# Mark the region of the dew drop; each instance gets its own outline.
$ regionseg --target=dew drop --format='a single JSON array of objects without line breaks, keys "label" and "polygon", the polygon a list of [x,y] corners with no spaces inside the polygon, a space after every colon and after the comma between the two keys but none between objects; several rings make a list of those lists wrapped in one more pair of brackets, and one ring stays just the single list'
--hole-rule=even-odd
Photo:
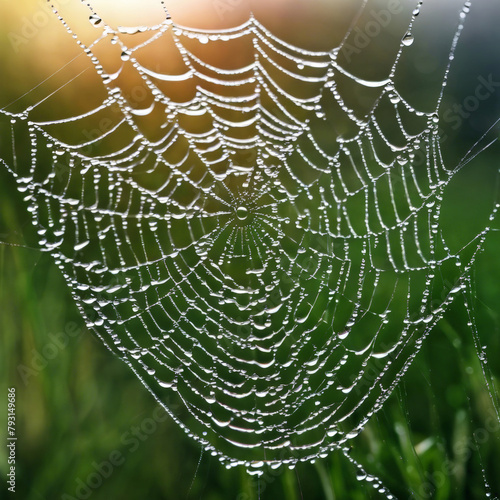
[{"label": "dew drop", "polygon": [[158,381],[158,383],[161,387],[166,388],[173,388],[175,384],[172,382]]},{"label": "dew drop", "polygon": [[400,102],[401,100],[401,98],[396,94],[391,94],[389,98],[391,103],[394,104],[396,104]]},{"label": "dew drop", "polygon": [[246,207],[241,206],[237,208],[236,212],[236,216],[237,216],[239,220],[244,221],[247,219],[248,215],[248,211]]},{"label": "dew drop", "polygon": [[145,26],[134,26],[132,27],[118,26],[118,32],[121,33],[125,34],[132,35],[139,33],[146,32],[148,28]]},{"label": "dew drop", "polygon": [[348,331],[350,330],[345,330],[347,331],[344,331],[338,334],[339,339],[343,340],[346,339],[350,332]]},{"label": "dew drop", "polygon": [[403,45],[408,47],[412,45],[414,41],[414,38],[412,34],[408,32],[403,38],[402,41]]},{"label": "dew drop", "polygon": [[361,481],[366,479],[367,475],[365,472],[360,470],[357,474],[356,476],[357,480]]},{"label": "dew drop", "polygon": [[93,26],[97,26],[101,24],[102,20],[100,17],[94,14],[93,14],[89,16],[89,20],[90,22]]}]

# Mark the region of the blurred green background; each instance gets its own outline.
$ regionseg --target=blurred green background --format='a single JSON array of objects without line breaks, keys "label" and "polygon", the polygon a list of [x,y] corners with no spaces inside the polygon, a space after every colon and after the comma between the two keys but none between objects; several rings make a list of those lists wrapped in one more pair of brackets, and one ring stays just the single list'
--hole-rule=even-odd
[{"label": "blurred green background", "polygon": [[[259,481],[239,469],[227,470],[186,436],[170,419],[158,418],[155,401],[123,363],[111,355],[91,332],[87,331],[63,278],[49,255],[39,252],[24,202],[8,172],[2,169],[0,173],[0,336],[2,347],[0,370],[5,390],[0,417],[1,437],[6,430],[6,387],[17,388],[17,474],[16,495],[8,497],[5,480],[0,486],[0,497],[33,500],[57,500],[65,494],[78,498],[144,500],[177,499],[223,500],[284,499],[351,499],[384,498],[365,481],[357,479],[354,467],[340,454],[334,454],[314,464],[302,464],[291,470],[268,471]],[[500,234],[493,230],[475,266],[473,280],[475,288],[472,299],[481,340],[486,347],[494,386],[486,387],[463,301],[458,298],[431,336],[397,390],[359,436],[352,441],[351,456],[373,473],[399,498],[474,499],[485,498],[484,473],[494,495],[500,495],[500,425],[491,402],[490,391],[498,401],[500,366]],[[493,21],[487,12],[476,18],[476,29],[464,34],[464,50],[459,53],[447,96],[447,106],[462,102],[474,87],[477,74],[500,74],[497,44],[492,43]],[[477,205],[485,192],[491,193],[483,203],[489,204],[499,165],[498,149],[492,148],[468,166],[455,180],[447,212],[449,228],[462,223],[465,231],[485,208]],[[457,130],[447,130],[451,138],[445,145],[448,158],[460,158],[468,145],[500,115],[500,96],[494,95]],[[19,95],[19,84],[30,85],[40,77],[28,70],[40,63],[25,57],[23,65],[16,65],[8,36],[9,28],[1,30],[0,55],[8,76],[0,86],[4,105]],[[5,26],[23,26],[23,11],[4,16]],[[119,456],[119,463],[96,478],[96,466]],[[6,450],[2,443],[0,465],[3,479],[8,471]],[[80,485],[94,481],[97,487],[87,490]],[[70,340],[58,346],[53,336]],[[33,1],[27,12],[38,7]],[[432,35],[437,27],[427,27]]]}]

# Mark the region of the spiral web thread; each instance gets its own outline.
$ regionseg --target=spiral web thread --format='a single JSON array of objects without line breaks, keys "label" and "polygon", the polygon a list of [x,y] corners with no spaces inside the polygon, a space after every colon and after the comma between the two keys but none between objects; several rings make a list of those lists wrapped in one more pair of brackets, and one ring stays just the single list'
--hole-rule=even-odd
[{"label": "spiral web thread", "polygon": [[[243,25],[219,32],[197,30],[178,25],[165,11],[165,21],[154,27],[109,27],[89,5],[89,18],[100,36],[87,47],[74,33],[61,15],[59,19],[90,59],[109,93],[102,105],[80,116],[44,122],[30,120],[35,105],[20,114],[10,114],[13,141],[10,166],[21,192],[25,192],[43,250],[50,252],[64,275],[87,322],[109,348],[124,360],[179,425],[228,467],[243,465],[252,473],[261,474],[265,463],[275,468],[321,457],[338,448],[366,475],[345,448],[390,395],[449,304],[468,286],[470,268],[490,228],[484,228],[468,246],[452,253],[438,228],[443,191],[461,165],[449,169],[443,161],[438,136],[438,113],[442,93],[433,112],[417,112],[399,94],[394,81],[400,57],[412,41],[411,29],[421,6],[417,5],[387,80],[366,82],[352,75],[336,62],[342,45],[325,52],[308,51],[280,40],[253,16]],[[112,127],[94,138],[76,143],[56,138],[61,129],[110,112],[115,119]],[[222,51],[234,44],[244,45],[254,59],[242,67],[228,69],[205,62],[202,51],[214,47]],[[342,79],[377,93],[370,111],[361,116],[347,104],[337,82]],[[164,40],[183,68],[175,73],[150,69],[143,54]],[[130,101],[119,78],[125,66],[136,73],[149,97],[147,107]],[[121,61],[120,71],[108,75],[94,52],[102,45],[113,47]],[[332,112],[346,117],[354,131],[347,138],[331,129]],[[460,14],[450,53],[450,65],[470,6],[468,1]],[[17,161],[24,138],[31,144],[31,164]],[[176,99],[179,84],[191,91],[189,98]],[[391,499],[389,491],[376,479],[371,484]],[[142,38],[139,44],[125,45],[138,33]]]}]

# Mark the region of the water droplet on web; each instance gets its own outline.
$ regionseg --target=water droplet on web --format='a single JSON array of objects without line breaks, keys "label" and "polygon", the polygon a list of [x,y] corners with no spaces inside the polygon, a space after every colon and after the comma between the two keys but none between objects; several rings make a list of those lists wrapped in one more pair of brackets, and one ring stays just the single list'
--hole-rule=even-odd
[{"label": "water droplet on web", "polygon": [[139,359],[141,356],[141,351],[138,349],[133,349],[129,351],[129,352],[134,359]]},{"label": "water droplet on web", "polygon": [[94,14],[93,14],[89,16],[89,20],[90,22],[93,26],[97,26],[101,24],[102,20],[100,17]]},{"label": "water droplet on web", "polygon": [[350,330],[346,330],[338,334],[339,339],[343,340],[347,338],[350,332],[348,331]]},{"label": "water droplet on web", "polygon": [[394,104],[396,104],[400,102],[401,100],[401,98],[396,94],[391,94],[389,98],[391,103]]},{"label": "water droplet on web", "polygon": [[161,387],[166,388],[172,388],[176,385],[175,384],[173,381],[171,382],[162,381],[158,380],[158,383]]},{"label": "water droplet on web", "polygon": [[198,38],[199,42],[202,44],[208,44],[209,40],[209,37],[205,35],[200,35]]},{"label": "water droplet on web", "polygon": [[412,34],[408,32],[404,37],[403,36],[402,42],[404,46],[408,47],[412,45],[414,41],[414,38]]},{"label": "water droplet on web", "polygon": [[127,50],[126,50],[121,53],[121,58],[124,62],[129,60],[130,58],[131,52]]},{"label": "water droplet on web", "polygon": [[346,434],[345,437],[347,439],[352,439],[358,435],[360,431],[356,429],[354,429],[354,430]]},{"label": "water droplet on web", "polygon": [[247,220],[249,213],[247,208],[242,206],[241,206],[237,208],[236,213],[237,216],[239,220],[243,221]]},{"label": "water droplet on web", "polygon": [[124,34],[133,35],[139,33],[145,32],[149,29],[145,26],[136,26],[130,27],[122,26],[118,26],[118,32]]},{"label": "water droplet on web", "polygon": [[357,480],[361,481],[366,479],[367,478],[367,474],[363,471],[358,471],[356,475]]}]

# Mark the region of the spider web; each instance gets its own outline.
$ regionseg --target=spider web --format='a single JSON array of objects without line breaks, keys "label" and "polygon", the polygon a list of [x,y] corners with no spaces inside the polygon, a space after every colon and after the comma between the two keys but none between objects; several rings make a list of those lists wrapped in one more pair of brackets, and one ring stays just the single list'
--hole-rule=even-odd
[{"label": "spider web", "polygon": [[[76,117],[42,121],[31,118],[42,101],[17,114],[0,111],[11,120],[12,151],[6,161],[26,199],[44,251],[50,252],[65,277],[89,327],[135,372],[141,381],[187,433],[228,467],[244,465],[251,474],[262,474],[264,464],[273,467],[321,458],[338,449],[366,476],[346,447],[390,396],[449,305],[471,287],[470,272],[499,208],[492,205],[488,222],[467,245],[452,250],[439,225],[445,190],[454,176],[478,151],[472,149],[457,166],[443,160],[439,134],[439,112],[453,57],[471,5],[467,1],[458,15],[447,66],[436,101],[430,112],[413,109],[396,84],[399,64],[413,41],[412,29],[422,6],[420,1],[411,14],[408,28],[394,54],[386,79],[373,80],[357,78],[339,62],[352,33],[350,28],[340,44],[327,51],[307,50],[279,38],[253,15],[242,25],[226,30],[199,30],[177,24],[164,8],[164,21],[155,26],[110,26],[91,5],[85,4],[96,37],[87,44],[74,33],[70,24],[55,8],[54,12],[88,57],[108,92],[100,106]],[[64,138],[66,128],[83,128],[89,120],[105,117],[112,123],[98,134],[76,142]],[[353,101],[353,87],[370,96],[370,104],[361,112]],[[28,143],[32,161],[26,164],[16,161]],[[371,485],[392,499],[379,479]],[[484,355],[480,358],[486,375],[489,369]]]}]

